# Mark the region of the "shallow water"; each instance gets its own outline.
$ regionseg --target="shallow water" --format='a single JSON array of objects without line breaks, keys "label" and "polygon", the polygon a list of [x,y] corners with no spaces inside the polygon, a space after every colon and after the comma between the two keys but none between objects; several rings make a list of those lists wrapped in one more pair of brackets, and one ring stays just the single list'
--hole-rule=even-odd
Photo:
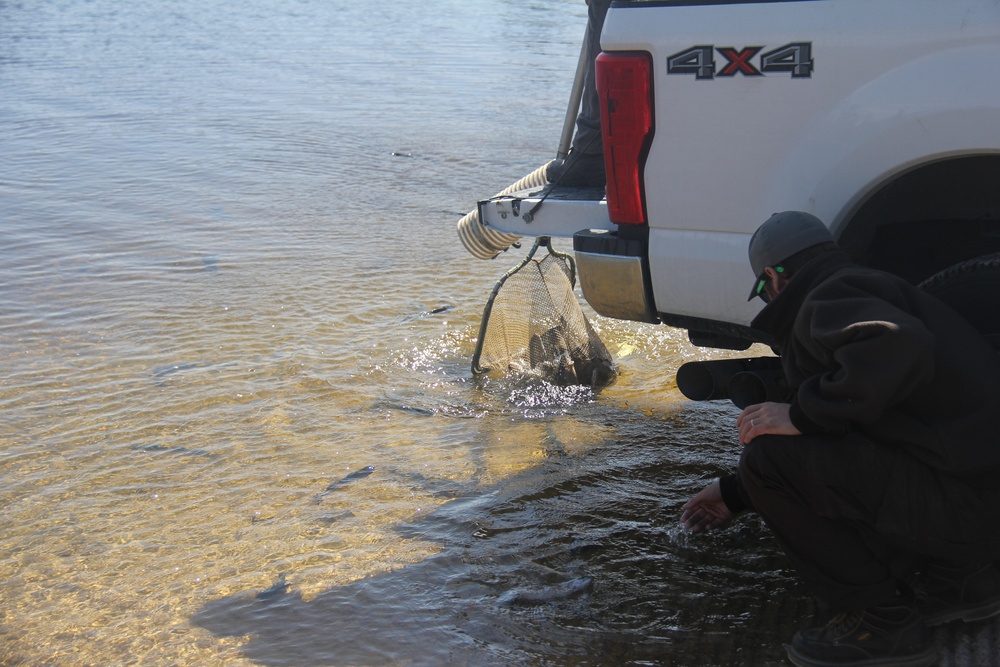
[{"label": "shallow water", "polygon": [[599,394],[507,378],[474,379],[469,368],[482,309],[494,281],[519,258],[515,251],[488,263],[468,256],[455,235],[455,221],[476,202],[545,163],[555,152],[584,24],[584,2],[515,0],[367,3],[310,0],[172,1],[55,0],[0,3],[0,506],[0,665],[732,665],[781,663],[781,645],[809,612],[803,593],[759,521],[748,519],[710,537],[687,535],[676,526],[680,504],[738,456],[732,405],[687,403],[672,384],[676,367],[699,354],[677,330],[591,318],[623,371],[617,383]]}]

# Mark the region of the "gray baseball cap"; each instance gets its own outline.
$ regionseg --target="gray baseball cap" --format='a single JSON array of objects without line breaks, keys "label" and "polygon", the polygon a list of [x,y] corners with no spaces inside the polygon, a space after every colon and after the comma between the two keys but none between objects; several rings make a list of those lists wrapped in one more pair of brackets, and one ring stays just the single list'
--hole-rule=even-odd
[{"label": "gray baseball cap", "polygon": [[748,251],[750,264],[756,278],[748,301],[759,295],[760,281],[765,268],[769,266],[776,266],[793,255],[812,246],[834,241],[831,233],[824,223],[812,214],[799,211],[785,211],[773,215],[758,228],[750,240]]}]

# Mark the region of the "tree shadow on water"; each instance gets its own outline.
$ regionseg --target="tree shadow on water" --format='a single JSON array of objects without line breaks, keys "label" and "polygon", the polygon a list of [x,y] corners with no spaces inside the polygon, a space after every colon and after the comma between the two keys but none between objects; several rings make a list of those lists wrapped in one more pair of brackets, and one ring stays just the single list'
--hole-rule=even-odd
[{"label": "tree shadow on water", "polygon": [[683,447],[669,446],[646,431],[609,445],[580,464],[555,457],[497,488],[485,488],[447,503],[417,522],[396,527],[401,536],[439,543],[441,552],[418,563],[335,587],[305,601],[295,590],[292,572],[287,592],[279,587],[262,598],[249,592],[211,601],[195,614],[191,622],[220,636],[249,637],[243,648],[244,656],[266,667],[471,665],[607,666],[613,665],[784,665],[783,644],[810,613],[810,606],[762,524],[754,518],[742,519],[727,529],[708,536],[690,536],[676,526],[680,504],[723,467],[705,469],[704,451],[695,467]]},{"label": "tree shadow on water", "polygon": [[265,600],[240,595],[209,602],[192,621],[218,635],[250,636],[242,652],[256,663],[272,666],[355,665],[387,665],[520,664],[521,659],[503,660],[505,641],[503,629],[486,622],[476,606],[489,604],[486,593],[470,583],[463,586],[464,593],[459,594],[450,580],[455,577],[455,567],[438,558],[334,588],[306,602],[295,591]]},{"label": "tree shadow on water", "polygon": [[587,607],[594,583],[575,563],[560,569],[531,562],[530,557],[475,548],[480,538],[471,538],[467,545],[455,545],[424,561],[329,589],[307,601],[300,596],[290,578],[291,589],[263,597],[251,593],[234,595],[207,603],[192,619],[193,623],[221,636],[250,636],[242,652],[250,659],[267,666],[364,665],[485,665],[589,664],[572,659],[583,644],[577,630],[591,623]]}]

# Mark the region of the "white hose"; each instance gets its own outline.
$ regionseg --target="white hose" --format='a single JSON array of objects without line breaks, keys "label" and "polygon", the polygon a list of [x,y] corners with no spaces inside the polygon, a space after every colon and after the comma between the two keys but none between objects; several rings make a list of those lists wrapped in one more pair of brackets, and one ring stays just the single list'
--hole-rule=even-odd
[{"label": "white hose", "polygon": [[[481,259],[492,259],[518,241],[521,237],[516,235],[497,232],[483,225],[479,218],[478,208],[463,217],[457,224],[457,229],[459,237],[466,249],[475,257]],[[495,197],[504,195],[517,191],[541,186],[547,183],[546,174],[549,164],[546,164],[536,170],[497,194]]]}]

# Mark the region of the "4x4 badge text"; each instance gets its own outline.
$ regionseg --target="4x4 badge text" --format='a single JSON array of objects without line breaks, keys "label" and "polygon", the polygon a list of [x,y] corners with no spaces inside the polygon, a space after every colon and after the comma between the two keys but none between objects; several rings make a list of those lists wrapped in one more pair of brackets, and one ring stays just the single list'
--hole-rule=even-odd
[{"label": "4x4 badge text", "polygon": [[[667,57],[667,74],[693,74],[697,79],[708,80],[720,77],[733,77],[737,74],[754,77],[772,73],[790,73],[792,78],[810,78],[814,67],[811,42],[794,42],[760,54],[759,65],[755,66],[751,60],[767,47],[751,46],[740,49],[733,47],[715,47],[711,45],[694,46]],[[716,51],[725,58],[726,62],[719,70],[714,56]]]}]

